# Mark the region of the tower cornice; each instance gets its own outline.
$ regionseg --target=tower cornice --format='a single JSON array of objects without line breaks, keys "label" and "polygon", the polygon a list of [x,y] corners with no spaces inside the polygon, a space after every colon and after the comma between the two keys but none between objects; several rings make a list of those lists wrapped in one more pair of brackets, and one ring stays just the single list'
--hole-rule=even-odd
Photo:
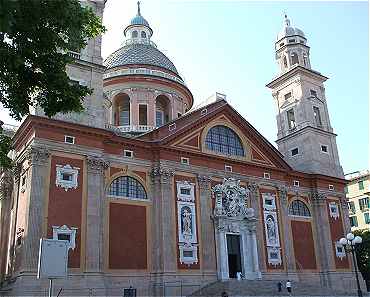
[{"label": "tower cornice", "polygon": [[304,74],[312,77],[319,80],[321,82],[325,82],[328,78],[320,73],[311,69],[309,69],[299,65],[298,65],[286,72],[273,79],[272,81],[265,85],[267,87],[272,89],[280,85],[285,81],[293,77],[298,74]]}]

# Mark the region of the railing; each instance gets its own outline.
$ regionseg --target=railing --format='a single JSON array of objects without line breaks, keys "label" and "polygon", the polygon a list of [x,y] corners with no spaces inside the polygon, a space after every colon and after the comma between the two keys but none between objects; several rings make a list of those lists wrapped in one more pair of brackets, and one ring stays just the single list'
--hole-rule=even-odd
[{"label": "railing", "polygon": [[145,44],[150,45],[156,48],[157,48],[157,45],[152,41],[148,39],[140,38],[136,38],[132,39],[128,39],[123,42],[122,45],[123,46],[134,44]]},{"label": "railing", "polygon": [[151,131],[156,128],[154,126],[142,125],[133,125],[119,126],[115,126],[110,124],[106,124],[105,127],[107,129],[115,132],[122,133],[133,132],[137,132],[142,133]]},{"label": "railing", "polygon": [[74,59],[76,59],[76,60],[81,58],[81,54],[79,52],[69,51],[68,50],[68,55]]},{"label": "railing", "polygon": [[103,75],[104,80],[105,79],[113,77],[131,75],[139,74],[140,75],[148,75],[161,77],[169,79],[173,81],[175,81],[183,85],[185,85],[184,81],[176,76],[162,71],[149,69],[150,68],[144,68],[139,68],[122,69],[110,72]]}]

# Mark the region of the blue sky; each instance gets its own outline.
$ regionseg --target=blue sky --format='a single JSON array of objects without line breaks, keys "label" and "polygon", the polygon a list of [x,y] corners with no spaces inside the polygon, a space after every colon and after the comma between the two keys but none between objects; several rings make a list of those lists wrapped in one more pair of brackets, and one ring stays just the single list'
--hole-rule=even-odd
[{"label": "blue sky", "polygon": [[[294,26],[304,31],[311,49],[310,55],[312,68],[330,78],[325,84],[329,111],[334,132],[338,134],[337,141],[340,158],[345,173],[367,168],[369,164],[369,121],[369,55],[368,2],[260,2],[238,1],[148,1],[143,0],[141,6],[141,13],[148,21],[154,32],[152,39],[165,54],[170,58],[186,81],[197,103],[203,100],[216,91],[226,94],[229,102],[257,129],[271,142],[275,145],[277,129],[275,116],[277,108],[269,90],[265,86],[277,73],[277,66],[274,56],[274,42],[277,34],[283,26],[283,15],[285,11]],[[103,39],[103,58],[119,47],[123,39],[123,29],[136,13],[136,1],[108,0],[103,20],[108,30]]]},{"label": "blue sky", "polygon": [[[269,90],[265,86],[277,73],[277,66],[274,56],[274,43],[276,36],[283,26],[283,15],[285,11],[294,26],[304,31],[311,49],[310,55],[312,68],[330,78],[325,84],[329,111],[334,132],[338,134],[337,141],[340,158],[345,173],[362,169],[369,168],[369,43],[368,2],[261,2],[239,1],[163,1],[143,0],[141,6],[141,13],[149,22],[154,32],[152,39],[165,54],[172,60],[192,92],[196,103],[205,99],[217,91],[226,94],[228,102],[271,142],[275,145],[277,129],[275,116],[277,108]],[[104,15],[104,23],[108,30],[103,37],[102,54],[104,58],[119,47],[124,38],[122,31],[136,13],[136,0],[108,0]],[[4,111],[0,112],[0,116],[5,118]],[[6,122],[12,122],[9,118]]]}]

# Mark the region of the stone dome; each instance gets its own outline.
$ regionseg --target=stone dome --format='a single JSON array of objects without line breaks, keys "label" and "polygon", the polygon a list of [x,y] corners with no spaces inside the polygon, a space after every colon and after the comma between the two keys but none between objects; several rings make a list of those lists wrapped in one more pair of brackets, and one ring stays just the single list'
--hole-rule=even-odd
[{"label": "stone dome", "polygon": [[103,64],[108,69],[121,66],[130,65],[146,65],[160,67],[170,71],[179,76],[178,72],[176,68],[172,62],[159,50],[151,44],[143,43],[132,43],[124,46],[119,49],[107,57]]},{"label": "stone dome", "polygon": [[284,25],[284,27],[279,33],[277,37],[277,40],[279,40],[285,37],[291,36],[298,35],[302,37],[306,37],[305,36],[304,32],[300,29],[293,27],[290,25],[290,21],[285,14]]},{"label": "stone dome", "polygon": [[150,27],[148,22],[145,18],[140,15],[136,15],[130,22],[130,25],[143,25],[149,27]]}]

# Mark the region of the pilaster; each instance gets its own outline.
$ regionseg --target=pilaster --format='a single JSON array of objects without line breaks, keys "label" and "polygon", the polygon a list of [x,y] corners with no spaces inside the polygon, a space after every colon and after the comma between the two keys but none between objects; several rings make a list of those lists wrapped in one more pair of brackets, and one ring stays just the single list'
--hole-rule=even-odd
[{"label": "pilaster", "polygon": [[173,196],[173,182],[174,170],[160,166],[153,167],[151,173],[153,192],[153,214],[152,218],[153,222],[152,226],[153,246],[153,270],[157,272],[175,272],[177,268],[176,243],[176,231],[174,227],[175,222],[175,200]]},{"label": "pilaster", "polygon": [[280,217],[282,221],[282,230],[284,245],[284,250],[287,273],[292,273],[296,271],[294,252],[293,241],[292,235],[290,230],[289,210],[288,211],[289,205],[288,206],[287,188],[284,186],[278,188],[279,199],[280,203],[281,215]]},{"label": "pilaster", "polygon": [[203,270],[213,271],[216,269],[215,254],[214,230],[213,223],[211,219],[212,212],[211,197],[211,179],[209,176],[199,175],[197,177],[199,189],[200,213],[201,250],[201,263]]},{"label": "pilaster", "polygon": [[39,241],[42,236],[45,209],[44,211],[44,202],[46,194],[45,192],[47,181],[49,178],[48,173],[48,169],[50,165],[50,152],[46,148],[38,147],[30,147],[26,153],[26,158],[29,160],[30,182],[29,192],[27,196],[28,201],[28,205],[26,208],[26,226],[24,234],[27,234],[23,239],[21,271],[36,271],[38,263]]},{"label": "pilaster", "polygon": [[110,166],[104,159],[95,157],[87,157],[86,161],[87,167],[87,197],[86,220],[86,258],[85,269],[89,272],[98,272],[102,270],[103,264],[103,223],[104,191],[104,172]]},{"label": "pilaster", "polygon": [[332,287],[331,280],[329,274],[330,271],[335,270],[334,255],[332,245],[332,241],[330,231],[330,227],[327,209],[327,203],[325,194],[316,192],[315,191],[312,195],[314,223],[317,237],[315,241],[318,247],[317,252],[319,260],[321,273],[320,280],[323,286]]}]

